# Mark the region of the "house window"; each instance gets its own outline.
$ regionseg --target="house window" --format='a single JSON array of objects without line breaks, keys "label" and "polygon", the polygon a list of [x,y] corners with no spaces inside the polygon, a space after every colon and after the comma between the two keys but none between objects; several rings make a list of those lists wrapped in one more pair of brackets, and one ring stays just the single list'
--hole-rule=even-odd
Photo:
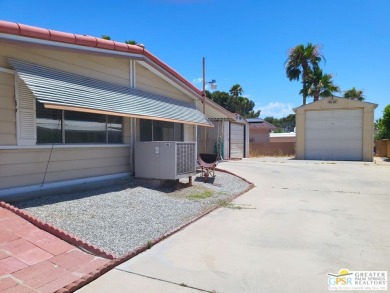
[{"label": "house window", "polygon": [[153,128],[152,121],[152,120],[141,119],[138,121],[140,121],[139,125],[140,125],[139,129],[140,133],[140,141],[153,141],[153,137],[152,135],[153,131],[152,126]]},{"label": "house window", "polygon": [[108,143],[113,144],[119,144],[123,143],[123,126],[122,122],[123,118],[122,117],[114,116],[107,116],[107,125],[108,139]]},{"label": "house window", "polygon": [[80,144],[93,143],[103,144],[105,143],[114,144],[123,142],[122,137],[123,126],[122,121],[122,117],[110,116],[98,114],[81,112],[67,111],[48,109],[44,108],[43,104],[36,102],[36,109],[37,131],[37,144],[58,143]]},{"label": "house window", "polygon": [[62,111],[53,109],[45,109],[42,103],[36,102],[36,116],[37,138],[37,143],[45,144],[48,143],[62,143]]},{"label": "house window", "polygon": [[152,120],[140,119],[139,135],[140,141],[183,141],[184,137],[184,130],[183,124],[171,122],[163,121]]},{"label": "house window", "polygon": [[102,115],[90,113],[67,111],[65,111],[64,127],[65,131],[65,143],[106,143],[107,139],[106,134],[107,130],[106,119],[107,119],[106,115]]}]

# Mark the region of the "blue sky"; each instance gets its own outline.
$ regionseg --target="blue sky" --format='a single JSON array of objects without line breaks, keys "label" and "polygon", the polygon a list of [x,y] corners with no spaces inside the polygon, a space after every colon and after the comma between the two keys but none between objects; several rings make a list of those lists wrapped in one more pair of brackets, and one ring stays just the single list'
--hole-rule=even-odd
[{"label": "blue sky", "polygon": [[176,70],[201,89],[202,57],[206,57],[206,80],[217,79],[218,90],[228,91],[233,84],[239,83],[244,90],[244,94],[256,103],[256,108],[262,110],[260,117],[272,116],[282,117],[292,113],[291,109],[301,105],[302,99],[298,93],[300,89],[300,82],[289,82],[285,74],[284,65],[289,49],[298,44],[321,44],[326,63],[322,65],[324,72],[333,74],[335,83],[345,90],[354,87],[364,90],[366,101],[378,104],[374,118],[382,117],[384,107],[390,103],[390,0],[340,0],[318,1],[307,0],[285,1],[257,1],[189,0],[91,1],[70,0],[64,1],[42,0],[28,1],[0,0],[0,19],[68,32],[98,36],[105,34],[117,41],[133,39],[145,45],[147,49]]}]

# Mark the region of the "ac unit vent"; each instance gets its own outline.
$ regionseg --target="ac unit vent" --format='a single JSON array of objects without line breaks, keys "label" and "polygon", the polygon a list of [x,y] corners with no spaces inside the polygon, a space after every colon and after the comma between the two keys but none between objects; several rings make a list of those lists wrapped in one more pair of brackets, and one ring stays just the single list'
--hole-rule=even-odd
[{"label": "ac unit vent", "polygon": [[189,173],[193,173],[196,171],[195,168],[196,164],[195,159],[195,143],[185,143],[177,142],[176,145],[176,151],[177,161],[176,159],[177,166],[176,171],[176,175],[180,175]]},{"label": "ac unit vent", "polygon": [[136,142],[135,147],[135,176],[139,178],[146,178],[164,180],[175,180],[196,175],[196,142],[159,141],[152,142]]}]

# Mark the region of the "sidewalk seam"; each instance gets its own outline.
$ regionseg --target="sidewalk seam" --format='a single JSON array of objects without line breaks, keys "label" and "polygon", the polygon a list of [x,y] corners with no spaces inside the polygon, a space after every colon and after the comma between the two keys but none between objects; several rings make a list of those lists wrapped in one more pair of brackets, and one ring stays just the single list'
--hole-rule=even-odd
[{"label": "sidewalk seam", "polygon": [[200,291],[209,293],[213,293],[213,291],[211,291],[203,289],[196,287],[191,286],[183,283],[178,283],[171,281],[158,278],[150,276],[145,275],[138,273],[128,271],[117,268],[115,268],[116,270],[130,274],[136,275],[142,277],[159,281],[175,285],[185,288],[188,288]]}]

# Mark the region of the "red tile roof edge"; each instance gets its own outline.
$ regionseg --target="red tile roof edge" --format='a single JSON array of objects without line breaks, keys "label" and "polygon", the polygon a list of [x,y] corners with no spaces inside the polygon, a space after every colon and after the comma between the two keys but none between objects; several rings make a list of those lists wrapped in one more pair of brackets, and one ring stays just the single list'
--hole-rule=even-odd
[{"label": "red tile roof edge", "polygon": [[0,207],[4,208],[12,212],[28,221],[39,228],[77,247],[80,247],[98,256],[108,259],[112,260],[117,258],[117,256],[105,251],[74,236],[67,232],[57,228],[48,223],[41,220],[24,211],[17,208],[5,202],[0,201]]},{"label": "red tile roof edge", "polygon": [[[55,292],[58,293],[68,293],[73,292],[82,287],[95,280],[109,271],[113,269],[117,266],[127,261],[150,248],[150,244],[145,244],[140,247],[119,258],[111,260],[110,262],[104,265],[93,272],[66,286]],[[199,220],[205,216],[221,207],[219,206],[215,206],[202,214],[179,227],[169,232],[158,238],[151,241],[151,247],[162,241],[173,235]],[[237,177],[249,184],[247,188],[232,197],[231,201],[235,199],[255,187],[254,183],[249,181],[248,180],[229,171],[219,168],[215,168],[215,170],[229,174]]]},{"label": "red tile roof edge", "polygon": [[150,60],[162,68],[187,86],[197,94],[202,96],[202,91],[200,90],[187,80],[176,71],[140,45],[132,45],[96,37],[69,33],[26,25],[18,23],[5,21],[0,20],[0,33],[23,36],[38,39],[52,41],[61,43],[70,44],[116,51],[139,54]]}]

